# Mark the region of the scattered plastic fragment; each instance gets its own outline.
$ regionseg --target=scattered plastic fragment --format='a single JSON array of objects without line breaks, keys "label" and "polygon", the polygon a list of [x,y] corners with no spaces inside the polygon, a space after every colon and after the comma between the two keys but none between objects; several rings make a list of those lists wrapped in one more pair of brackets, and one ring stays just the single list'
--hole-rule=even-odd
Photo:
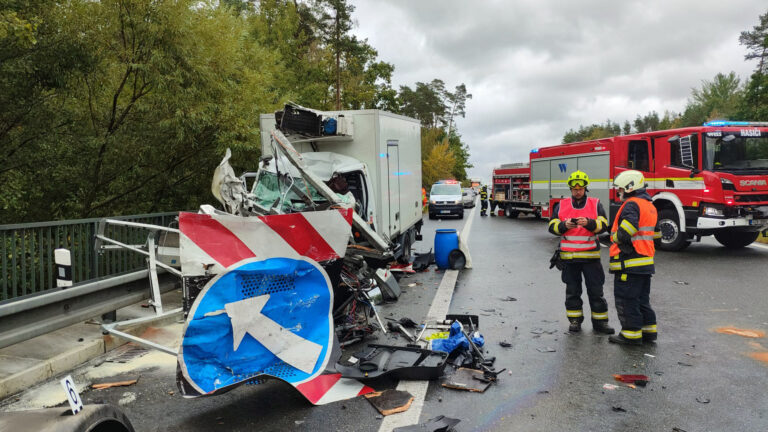
[{"label": "scattered plastic fragment", "polygon": [[615,380],[625,383],[638,385],[643,387],[649,382],[649,378],[645,375],[635,374],[614,374],[613,376]]},{"label": "scattered plastic fragment", "polygon": [[705,404],[710,403],[710,399],[705,397],[703,397],[699,396],[701,397],[696,397],[696,401],[700,403]]},{"label": "scattered plastic fragment", "polygon": [[537,348],[537,351],[544,353],[551,352],[556,352],[556,349],[551,347],[541,347]]},{"label": "scattered plastic fragment", "polygon": [[369,402],[384,416],[405,411],[409,409],[414,399],[410,392],[392,389],[388,389],[380,392],[375,392],[364,395]]},{"label": "scattered plastic fragment", "polygon": [[460,420],[439,415],[439,416],[433,418],[424,423],[400,427],[393,429],[393,432],[448,432],[454,430],[453,427],[460,422]]},{"label": "scattered plastic fragment", "polygon": [[687,367],[693,366],[692,364],[680,361],[677,361],[678,365],[685,366],[689,366]]},{"label": "scattered plastic fragment", "polygon": [[625,411],[627,410],[620,406],[612,406],[612,410],[615,412],[627,412]]},{"label": "scattered plastic fragment", "polygon": [[615,390],[619,388],[620,387],[614,384],[605,383],[602,388],[606,390]]},{"label": "scattered plastic fragment", "polygon": [[506,301],[510,302],[513,301],[517,301],[517,299],[513,297],[509,296],[505,297],[507,298],[501,299],[501,301]]},{"label": "scattered plastic fragment", "polygon": [[646,353],[643,355],[651,358],[655,358],[656,356]]},{"label": "scattered plastic fragment", "polygon": [[508,348],[512,347],[512,344],[506,341],[503,341],[499,342],[499,344],[501,347]]},{"label": "scattered plastic fragment", "polygon": [[675,281],[673,282],[679,285],[689,285],[689,283],[685,281]]}]

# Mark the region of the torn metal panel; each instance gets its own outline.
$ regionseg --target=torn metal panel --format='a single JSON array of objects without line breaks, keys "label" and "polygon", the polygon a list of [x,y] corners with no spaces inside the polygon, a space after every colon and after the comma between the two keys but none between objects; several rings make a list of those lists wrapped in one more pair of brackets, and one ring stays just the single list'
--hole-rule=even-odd
[{"label": "torn metal panel", "polygon": [[[317,176],[308,169],[301,154],[294,148],[288,139],[278,130],[272,131],[272,136],[278,145],[277,147],[302,173],[305,179],[322,195],[327,199],[332,202],[339,205],[343,204],[336,194]],[[353,216],[353,226],[360,231],[363,236],[377,249],[382,252],[391,252],[389,242],[382,238],[368,226],[367,222],[355,213]]]},{"label": "torn metal panel", "polygon": [[222,273],[227,267],[241,260],[257,257],[264,259],[271,257],[293,257],[306,256],[318,262],[332,260],[344,257],[348,240],[352,213],[351,208],[318,212],[292,213],[293,214],[245,217],[222,214],[207,214],[179,213],[180,237],[180,253],[183,276],[201,276]]},{"label": "torn metal panel", "polygon": [[212,212],[208,214],[181,213],[179,219],[182,274],[188,279],[214,275],[196,295],[188,314],[178,358],[177,384],[186,397],[220,394],[243,383],[276,378],[290,383],[315,405],[356,396],[373,390],[356,381],[342,378],[332,367],[339,355],[332,319],[333,285],[328,274],[319,262],[333,263],[344,257],[351,224],[351,208],[326,211],[247,217]]}]

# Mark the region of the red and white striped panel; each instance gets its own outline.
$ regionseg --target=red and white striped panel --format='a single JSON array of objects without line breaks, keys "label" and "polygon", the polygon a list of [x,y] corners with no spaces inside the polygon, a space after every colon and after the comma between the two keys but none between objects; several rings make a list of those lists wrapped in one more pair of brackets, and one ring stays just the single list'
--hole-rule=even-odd
[{"label": "red and white striped panel", "polygon": [[183,276],[198,276],[206,274],[220,274],[229,266],[248,258],[256,257],[265,259],[277,257],[295,258],[304,256],[320,262],[344,257],[349,239],[352,220],[352,209],[333,210],[252,217],[243,217],[231,215],[184,213],[179,214],[180,240],[180,257]]},{"label": "red and white striped panel", "polygon": [[322,405],[342,400],[348,399],[376,391],[372,388],[367,386],[356,380],[348,378],[342,378],[340,373],[321,375],[307,382],[297,385],[296,388],[304,397],[314,405]]}]

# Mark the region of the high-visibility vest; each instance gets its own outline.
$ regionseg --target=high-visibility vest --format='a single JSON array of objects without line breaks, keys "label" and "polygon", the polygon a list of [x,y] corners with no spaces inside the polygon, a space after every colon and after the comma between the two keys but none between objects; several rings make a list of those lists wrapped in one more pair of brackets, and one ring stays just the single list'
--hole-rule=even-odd
[{"label": "high-visibility vest", "polygon": [[[610,247],[610,255],[612,258],[610,265],[611,270],[620,270],[624,268],[645,266],[654,264],[655,247],[654,242],[655,228],[657,221],[657,211],[654,205],[650,201],[635,197],[631,197],[621,206],[615,218],[611,231],[611,236],[613,243]],[[632,244],[636,252],[644,256],[625,260],[623,262],[612,259],[620,254],[620,250],[617,244],[617,232],[620,227],[632,236]],[[619,223],[622,211],[628,202],[633,202],[637,204],[640,210],[639,227],[634,227],[632,224],[625,220]]]},{"label": "high-visibility vest", "polygon": [[[600,254],[596,240],[596,234],[583,227],[578,225],[577,227],[567,230],[561,238],[560,245],[560,255],[563,259],[586,258],[600,258]],[[558,217],[562,222],[572,218],[584,217],[597,220],[598,214],[597,210],[599,201],[597,198],[587,197],[586,202],[583,208],[577,209],[573,207],[571,198],[562,199],[559,204]]]},{"label": "high-visibility vest", "polygon": [[484,190],[483,189],[480,193],[480,196],[481,200],[487,200],[487,196],[488,196],[487,192]]}]

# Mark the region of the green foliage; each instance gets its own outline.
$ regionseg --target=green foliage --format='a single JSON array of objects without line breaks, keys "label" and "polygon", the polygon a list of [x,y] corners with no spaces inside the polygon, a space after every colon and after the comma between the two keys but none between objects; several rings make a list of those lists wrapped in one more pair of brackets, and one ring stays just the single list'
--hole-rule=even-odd
[{"label": "green foliage", "polygon": [[717,119],[732,120],[737,119],[737,113],[743,97],[740,79],[733,71],[726,75],[721,73],[716,74],[712,81],[703,80],[700,89],[692,88],[692,93],[681,119],[681,125],[686,126],[698,126],[709,120]]},{"label": "green foliage", "polygon": [[425,188],[428,188],[438,180],[452,178],[452,168],[456,162],[455,157],[448,143],[445,139],[442,142],[432,145],[427,154],[423,157],[422,168],[422,181]]},{"label": "green foliage", "polygon": [[[161,0],[150,2],[138,0],[16,0],[0,4],[0,136],[0,153],[4,162],[0,169],[0,223],[72,218],[197,208],[201,204],[211,202],[210,179],[226,148],[232,148],[235,171],[255,168],[260,154],[259,114],[276,110],[289,100],[318,109],[381,109],[401,113],[406,105],[391,84],[394,65],[379,60],[377,50],[352,34],[354,7],[346,0],[205,0]],[[463,85],[447,93],[441,81],[435,80],[439,113],[432,122],[441,126],[433,142],[445,144],[443,161],[452,161],[446,169],[459,179],[465,177],[469,151],[454,128],[453,118],[465,115],[465,100],[471,97]]]},{"label": "green foliage", "polygon": [[742,118],[757,121],[768,121],[768,11],[759,17],[759,24],[750,31],[742,32],[739,40],[741,44],[747,47],[748,51],[745,60],[759,60],[755,70],[744,88],[744,96],[738,113]]}]

